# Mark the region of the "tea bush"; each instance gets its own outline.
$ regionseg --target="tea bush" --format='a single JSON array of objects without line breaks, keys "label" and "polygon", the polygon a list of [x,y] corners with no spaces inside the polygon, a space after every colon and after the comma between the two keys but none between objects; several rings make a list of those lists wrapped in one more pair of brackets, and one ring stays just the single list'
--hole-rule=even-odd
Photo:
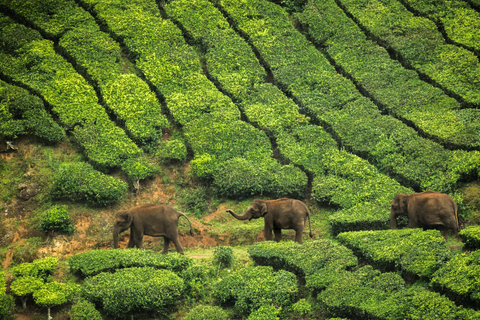
[{"label": "tea bush", "polygon": [[52,194],[52,199],[63,199],[75,202],[85,202],[89,205],[93,206],[98,205],[103,206],[115,203],[127,192],[127,184],[120,180],[97,171],[89,163],[77,162],[63,162],[54,175],[54,180]]},{"label": "tea bush", "polygon": [[69,313],[72,320],[101,320],[103,319],[100,312],[96,309],[94,304],[86,300],[82,299],[78,301],[72,306],[72,307]]},{"label": "tea bush", "polygon": [[10,295],[6,295],[6,276],[4,271],[0,271],[0,319],[3,320],[8,320],[13,319],[13,314],[15,306],[15,302],[14,298]]},{"label": "tea bush", "polygon": [[434,273],[431,279],[431,284],[440,291],[445,292],[468,304],[475,306],[478,306],[480,302],[480,284],[478,280],[480,276],[480,251],[473,251],[470,253],[464,253],[456,255],[441,268]]},{"label": "tea bush", "polygon": [[480,226],[469,226],[464,229],[463,229],[459,232],[459,236],[464,244],[464,248],[470,250],[475,250],[480,249]]},{"label": "tea bush", "polygon": [[46,234],[57,232],[61,234],[70,235],[75,231],[75,227],[70,218],[70,215],[68,211],[68,207],[65,205],[61,206],[57,205],[52,207],[46,211],[42,214],[42,218],[39,225],[40,229]]},{"label": "tea bush", "polygon": [[185,320],[226,320],[230,319],[227,313],[220,307],[216,306],[202,305],[198,305],[190,310],[184,317]]},{"label": "tea bush", "polygon": [[52,143],[60,141],[66,137],[64,130],[60,127],[46,111],[43,103],[40,98],[30,94],[25,90],[19,87],[10,85],[0,80],[0,100],[3,109],[0,113],[0,134],[9,139],[16,139],[18,136],[32,134],[48,142]]},{"label": "tea bush", "polygon": [[49,276],[51,276],[57,268],[58,263],[59,259],[56,257],[45,257],[47,258],[36,259],[30,263],[22,263],[13,267],[9,270],[13,273],[14,278],[29,277],[27,276],[42,279],[44,282],[48,280]]},{"label": "tea bush", "polygon": [[214,249],[214,260],[216,264],[220,267],[225,268],[229,268],[233,265],[234,261],[234,258],[233,251],[231,247],[223,246],[219,246]]},{"label": "tea bush", "polygon": [[110,249],[106,250],[92,250],[77,254],[69,258],[68,261],[72,273],[82,277],[93,276],[102,272],[113,272],[118,269],[134,267],[150,267],[158,269],[167,269],[177,273],[188,268],[192,263],[192,259],[183,255],[175,253],[164,255],[150,250],[132,249]]},{"label": "tea bush", "polygon": [[233,304],[235,313],[239,316],[247,316],[253,311],[263,306],[275,305],[284,308],[291,306],[295,301],[298,293],[297,280],[294,274],[283,270],[274,272],[272,267],[261,267],[247,267],[223,278],[215,285],[214,292],[214,297],[219,303],[228,305]]},{"label": "tea bush", "polygon": [[367,260],[368,262],[384,271],[402,270],[419,277],[430,278],[434,272],[443,266],[452,256],[443,238],[438,230],[423,231],[422,229],[399,229],[395,230],[386,230],[366,231],[350,232],[340,233],[336,238],[342,243]]},{"label": "tea bush", "polygon": [[295,242],[279,242],[267,241],[254,244],[247,250],[251,257],[257,265],[271,266],[275,269],[283,269],[291,272],[297,275],[301,280],[307,276],[317,272],[323,268],[334,266],[340,269],[348,269],[357,266],[357,259],[351,250],[330,240],[316,240],[314,241],[308,241],[301,245]]},{"label": "tea bush", "polygon": [[167,314],[169,309],[178,303],[183,287],[183,280],[172,272],[167,270],[162,269],[158,270],[150,267],[136,267],[132,268],[119,269],[114,273],[101,273],[95,276],[85,279],[82,289],[82,295],[90,301],[101,307],[104,312],[108,315],[120,319],[128,319],[132,316],[146,316]]}]

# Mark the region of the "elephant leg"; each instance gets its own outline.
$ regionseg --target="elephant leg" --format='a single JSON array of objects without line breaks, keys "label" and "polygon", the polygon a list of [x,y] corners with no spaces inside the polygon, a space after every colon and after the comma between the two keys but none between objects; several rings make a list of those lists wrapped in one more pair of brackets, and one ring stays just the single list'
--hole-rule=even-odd
[{"label": "elephant leg", "polygon": [[133,232],[130,232],[129,241],[127,245],[127,248],[133,248],[135,245],[135,241],[133,236]]},{"label": "elephant leg", "polygon": [[299,229],[295,230],[295,241],[299,243],[299,244],[303,244],[303,230],[297,230]]},{"label": "elephant leg", "polygon": [[177,252],[183,255],[184,253],[183,249],[178,239],[179,238],[176,238],[172,240],[175,246]]},{"label": "elephant leg", "polygon": [[166,254],[168,253],[168,249],[170,244],[170,239],[166,237],[164,237],[164,244],[162,254]]},{"label": "elephant leg", "polygon": [[276,242],[280,242],[282,240],[282,236],[281,229],[276,229],[275,227],[274,231],[275,239]]},{"label": "elephant leg", "polygon": [[272,233],[272,229],[267,227],[265,227],[264,232],[265,239],[268,241],[271,241],[273,238]]}]

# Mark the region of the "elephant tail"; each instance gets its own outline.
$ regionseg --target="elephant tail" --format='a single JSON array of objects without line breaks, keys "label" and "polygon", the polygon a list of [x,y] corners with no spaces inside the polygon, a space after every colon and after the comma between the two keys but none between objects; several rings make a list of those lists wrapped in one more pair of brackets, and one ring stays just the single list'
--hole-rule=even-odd
[{"label": "elephant tail", "polygon": [[180,212],[179,211],[179,216],[182,216],[186,218],[190,226],[190,235],[192,236],[194,235],[192,225],[190,220],[189,219],[184,213]]},{"label": "elephant tail", "polygon": [[309,234],[310,238],[313,238],[312,230],[311,225],[311,217],[310,212],[307,206],[307,216],[309,224]]}]

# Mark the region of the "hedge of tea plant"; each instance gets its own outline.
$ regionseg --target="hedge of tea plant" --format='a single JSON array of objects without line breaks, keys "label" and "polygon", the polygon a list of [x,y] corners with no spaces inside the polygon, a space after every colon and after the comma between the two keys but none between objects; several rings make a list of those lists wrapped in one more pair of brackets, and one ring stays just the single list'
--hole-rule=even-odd
[{"label": "hedge of tea plant", "polygon": [[58,263],[59,259],[56,257],[45,257],[47,258],[37,259],[30,263],[22,263],[13,267],[9,270],[13,273],[14,278],[29,277],[37,278],[41,279],[45,282],[50,277],[57,268]]},{"label": "hedge of tea plant", "polygon": [[267,241],[253,244],[248,250],[249,255],[257,265],[262,265],[271,266],[276,269],[283,269],[292,272],[302,279],[317,272],[323,268],[349,269],[358,265],[358,261],[351,250],[342,245],[330,240],[316,240],[306,242],[302,245],[295,242],[279,242]]},{"label": "hedge of tea plant", "polygon": [[192,259],[185,256],[173,253],[174,254],[163,255],[150,250],[130,249],[119,250],[111,249],[105,250],[92,250],[77,254],[67,259],[70,266],[71,272],[81,277],[88,277],[96,275],[103,272],[113,272],[118,269],[134,267],[150,267],[158,269],[166,269],[171,270],[177,273],[188,268],[192,263]]},{"label": "hedge of tea plant", "polygon": [[408,319],[475,319],[479,316],[480,312],[473,309],[458,306],[452,301],[438,293],[430,291],[420,286],[408,288],[400,275],[391,272],[383,273],[367,265],[353,272],[344,271],[338,272],[336,276],[328,286],[318,294],[317,299],[322,308],[329,314],[339,317],[345,317],[351,319]]},{"label": "hedge of tea plant", "polygon": [[447,261],[451,259],[453,255],[445,244],[445,241],[438,230],[423,231],[422,229],[416,229],[404,228],[406,229],[347,232],[338,234],[337,238],[341,243],[350,248],[358,255],[376,267],[384,271],[390,271],[399,270],[412,275],[429,280],[434,272],[444,266]]},{"label": "hedge of tea plant", "polygon": [[0,319],[6,319],[4,320],[12,319],[15,306],[15,302],[13,296],[9,295],[6,294],[6,276],[4,271],[0,271]]},{"label": "hedge of tea plant", "polygon": [[90,164],[82,162],[63,162],[54,175],[54,181],[51,196],[55,199],[63,199],[75,202],[84,202],[92,206],[96,205],[105,206],[117,202],[127,191],[127,184],[118,179],[95,170]]},{"label": "hedge of tea plant", "polygon": [[85,299],[81,299],[75,303],[72,307],[69,313],[72,320],[101,320],[103,319],[101,313],[96,309],[94,304]]},{"label": "hedge of tea plant", "polygon": [[399,56],[402,62],[414,68],[468,104],[479,106],[480,100],[480,93],[477,87],[480,76],[479,70],[480,64],[477,57],[470,51],[447,43],[433,22],[423,17],[416,16],[405,8],[400,2],[393,0],[386,1],[342,0],[341,2],[347,12],[364,28],[385,46],[393,51],[395,55]]},{"label": "hedge of tea plant", "polygon": [[480,249],[480,226],[469,226],[459,231],[459,236],[464,244],[464,248],[470,250],[476,250]]},{"label": "hedge of tea plant", "polygon": [[83,283],[82,288],[82,297],[95,304],[97,308],[109,316],[119,319],[129,319],[132,317],[142,317],[156,315],[168,315],[170,308],[175,306],[179,302],[183,286],[183,280],[171,271],[162,269],[157,269],[150,267],[133,267],[118,270],[114,273],[103,272],[95,276],[86,278]]},{"label": "hedge of tea plant", "polygon": [[461,104],[438,88],[424,81],[414,72],[405,68],[396,60],[392,60],[386,49],[368,39],[366,34],[362,30],[333,0],[327,1],[312,0],[304,7],[304,11],[295,15],[307,29],[315,43],[325,44],[324,48],[337,65],[342,67],[343,72],[352,77],[359,86],[380,106],[392,112],[397,116],[414,123],[417,128],[430,135],[447,143],[467,147],[479,146],[477,134],[479,125],[475,109],[461,108]]},{"label": "hedge of tea plant", "polygon": [[[116,5],[100,6],[94,1],[88,2],[88,7],[106,23],[114,35],[121,38],[128,49],[136,58],[136,65],[165,98],[166,105],[176,123],[182,125],[185,136],[194,153],[193,168],[200,171],[203,178],[212,180],[212,176],[205,176],[204,172],[215,172],[220,169],[220,165],[228,159],[239,157],[247,160],[254,167],[264,171],[271,169],[271,145],[265,133],[240,120],[240,112],[230,98],[221,92],[203,75],[201,66],[196,53],[186,42],[179,28],[169,20],[163,20],[154,1],[146,0],[129,5],[127,10]],[[242,189],[242,181],[237,181],[244,176],[244,167],[233,170],[233,177],[226,181],[213,182],[216,189],[223,192],[222,186],[229,182],[236,183],[233,194],[221,194],[233,197],[240,197],[274,190],[279,181],[260,181],[260,186],[252,191],[251,185],[258,184],[258,180],[248,181],[246,187]],[[293,181],[291,193],[297,195],[304,192],[307,178],[297,169],[286,181]],[[208,166],[209,170],[202,169],[203,162],[195,162],[200,157],[204,158],[213,156],[219,161],[217,167]],[[276,170],[281,170],[281,164],[275,163]],[[157,36],[169,34],[164,37]],[[300,191],[297,185],[301,185]]]},{"label": "hedge of tea plant", "polygon": [[449,1],[443,0],[433,3],[426,0],[415,1],[409,0],[405,0],[404,3],[410,11],[426,17],[430,19],[438,25],[441,25],[449,40],[453,41],[457,44],[475,52],[478,56],[480,52],[480,13],[471,7],[468,1]]},{"label": "hedge of tea plant", "polygon": [[227,313],[222,308],[218,306],[202,305],[197,305],[188,311],[184,318],[186,320],[197,320],[201,319],[222,320],[226,320],[230,319]]},{"label": "hedge of tea plant", "polygon": [[122,57],[120,45],[106,33],[102,32],[92,16],[73,1],[61,1],[55,0],[46,5],[39,1],[27,2],[21,1],[4,1],[0,3],[26,19],[49,38],[57,41],[61,50],[86,72],[85,76],[97,85],[104,99],[106,104],[125,125],[127,130],[135,141],[141,144],[145,144],[158,138],[162,128],[168,127],[168,122],[155,95],[150,90],[145,82],[135,75],[128,61]]},{"label": "hedge of tea plant", "polygon": [[41,99],[31,94],[26,90],[17,86],[12,85],[0,80],[0,103],[1,107],[0,114],[0,134],[4,136],[8,139],[15,139],[20,136],[31,134],[42,139],[47,142],[54,143],[63,140],[66,136],[64,130],[57,124],[46,110],[44,105]]},{"label": "hedge of tea plant", "polygon": [[[2,30],[3,41],[0,50],[1,63],[0,70],[6,76],[40,94],[49,104],[63,126],[73,129],[73,135],[88,159],[100,169],[105,170],[119,165],[123,159],[138,155],[142,152],[125,133],[110,120],[104,108],[98,104],[98,99],[94,90],[83,77],[78,74],[70,63],[54,51],[54,42],[42,38],[38,32],[19,24],[2,14],[0,18],[0,26]],[[75,91],[70,90],[74,87]]]},{"label": "hedge of tea plant", "polygon": [[476,250],[469,253],[464,253],[456,255],[441,268],[434,273],[431,279],[431,284],[438,290],[445,293],[454,299],[461,302],[474,307],[478,309],[480,305],[480,284],[478,280],[480,277],[480,251]]},{"label": "hedge of tea plant", "polygon": [[273,267],[261,266],[250,266],[241,269],[223,278],[215,284],[213,294],[216,301],[222,305],[233,305],[233,309],[236,315],[240,317],[246,317],[263,306],[269,306],[274,305],[284,309],[294,304],[297,298],[298,292],[297,277],[292,273],[284,270],[274,271]]}]

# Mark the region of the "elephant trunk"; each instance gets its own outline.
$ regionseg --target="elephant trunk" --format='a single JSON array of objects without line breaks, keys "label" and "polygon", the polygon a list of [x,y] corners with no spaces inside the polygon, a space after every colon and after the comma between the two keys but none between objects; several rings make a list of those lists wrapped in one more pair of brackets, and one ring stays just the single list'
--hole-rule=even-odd
[{"label": "elephant trunk", "polygon": [[390,214],[390,223],[391,229],[396,229],[397,227],[397,223],[396,219],[397,217],[396,213],[392,210]]},{"label": "elephant trunk", "polygon": [[247,209],[244,214],[240,215],[236,214],[236,213],[229,209],[226,211],[228,212],[234,217],[239,220],[252,220],[251,213],[249,213]]}]

